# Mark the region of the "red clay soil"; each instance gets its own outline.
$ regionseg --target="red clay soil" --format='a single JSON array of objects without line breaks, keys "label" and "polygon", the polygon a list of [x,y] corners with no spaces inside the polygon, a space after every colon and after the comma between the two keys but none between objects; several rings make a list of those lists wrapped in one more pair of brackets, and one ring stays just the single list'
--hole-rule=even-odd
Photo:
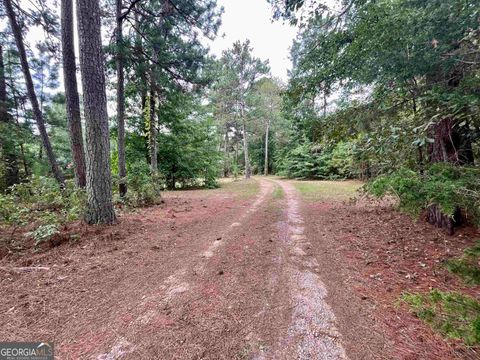
[{"label": "red clay soil", "polygon": [[[289,182],[261,179],[259,193],[249,198],[228,190],[167,193],[163,204],[121,216],[119,225],[109,227],[92,227],[76,224],[66,231],[81,233],[77,240],[59,241],[51,248],[10,253],[0,260],[0,312],[3,316],[0,337],[1,341],[44,340],[56,342],[56,359],[340,359],[447,359],[458,357],[468,358],[473,353],[460,353],[461,347],[444,341],[403,308],[395,308],[394,303],[403,290],[422,291],[434,286],[443,289],[460,289],[473,295],[479,289],[463,287],[439,265],[446,257],[453,256],[472,243],[473,235],[464,231],[451,238],[424,224],[414,222],[388,207],[377,204],[344,204],[340,202],[303,202]],[[274,187],[282,187],[285,194],[284,198],[272,197]]]}]

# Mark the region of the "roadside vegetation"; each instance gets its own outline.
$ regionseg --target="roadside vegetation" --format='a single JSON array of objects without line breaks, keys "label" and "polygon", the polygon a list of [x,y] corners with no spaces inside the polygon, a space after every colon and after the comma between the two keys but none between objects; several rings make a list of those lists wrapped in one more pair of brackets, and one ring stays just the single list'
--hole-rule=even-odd
[{"label": "roadside vegetation", "polygon": [[445,292],[435,289],[425,294],[419,294],[405,293],[401,298],[402,301],[409,305],[412,312],[436,331],[446,337],[463,341],[466,345],[471,346],[480,345],[480,302],[472,297],[455,292]]},{"label": "roadside vegetation", "polygon": [[461,257],[454,259],[449,260],[446,265],[449,271],[455,274],[460,277],[463,281],[469,285],[480,285],[480,240],[475,245],[475,246],[465,249],[464,253]]}]

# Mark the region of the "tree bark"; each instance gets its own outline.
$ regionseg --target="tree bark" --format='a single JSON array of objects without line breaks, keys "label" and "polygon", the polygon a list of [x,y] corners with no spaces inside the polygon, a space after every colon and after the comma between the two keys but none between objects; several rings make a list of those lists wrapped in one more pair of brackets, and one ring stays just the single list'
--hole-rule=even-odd
[{"label": "tree bark", "polygon": [[61,5],[62,51],[63,67],[67,117],[68,121],[70,142],[74,167],[76,185],[81,188],[85,188],[86,184],[86,173],[85,156],[83,139],[81,119],[80,105],[76,75],[76,65],[74,47],[73,16],[73,0],[62,0]]},{"label": "tree bark", "polygon": [[6,87],[5,68],[3,58],[3,49],[0,43],[0,123],[4,123],[5,129],[2,131],[4,136],[0,137],[0,146],[3,157],[5,167],[4,186],[9,187],[19,182],[19,174],[17,156],[15,149],[15,145],[10,131],[5,132],[6,129],[12,130],[10,126],[14,124],[12,116],[8,113],[8,107],[9,109]]},{"label": "tree bark", "polygon": [[154,81],[155,80],[151,79],[151,83],[149,103],[150,108],[149,121],[149,139],[150,161],[150,167],[152,174],[156,173],[158,168],[158,159],[157,152],[158,154],[157,137],[157,128],[155,120],[156,119],[155,114],[155,97],[156,95],[155,90]]},{"label": "tree bark", "polygon": [[[457,120],[452,117],[445,117],[437,122],[431,127],[429,137],[433,139],[433,143],[429,144],[427,151],[428,155],[428,159],[430,163],[441,162],[449,163],[453,165],[465,165],[474,160],[473,153],[469,155],[468,142],[466,146],[466,136],[459,131],[457,125]],[[438,204],[432,204],[428,209],[428,221],[432,224],[440,228],[445,228],[450,236],[454,234],[454,228],[462,223],[463,218],[461,209],[457,207],[452,218],[442,213]],[[462,75],[461,73],[456,73],[446,74],[440,68],[434,73],[428,74],[426,78],[427,86],[431,87],[437,84],[442,84],[447,88],[453,89],[459,85]],[[427,102],[426,106],[430,108],[435,109],[437,105],[433,102]]]},{"label": "tree bark", "polygon": [[104,58],[102,50],[101,33],[101,17],[98,0],[77,0],[77,7],[80,53],[80,59],[86,129],[87,208],[85,216],[86,223],[95,224],[99,223],[110,224],[114,223],[116,219],[112,201],[112,191],[110,161],[110,147],[107,106],[104,66]]},{"label": "tree bark", "polygon": [[246,121],[244,111],[244,106],[245,105],[241,104],[241,113],[243,129],[243,138],[244,148],[245,168],[245,178],[248,179],[251,177],[251,171],[249,159],[248,144],[248,136],[246,126]]},{"label": "tree bark", "polygon": [[116,13],[117,23],[116,32],[117,54],[116,60],[117,72],[117,114],[118,136],[118,161],[119,183],[119,193],[121,197],[125,196],[127,191],[126,174],[125,141],[125,106],[124,83],[124,66],[123,43],[123,31],[122,27],[123,23],[121,16],[122,12],[122,0],[116,0]]},{"label": "tree bark", "polygon": [[268,176],[269,170],[269,156],[268,152],[269,140],[269,130],[270,122],[271,121],[267,120],[265,134],[265,156],[264,175],[267,176]]},{"label": "tree bark", "polygon": [[3,0],[6,11],[15,40],[19,55],[22,70],[25,80],[28,96],[31,103],[33,113],[42,141],[53,175],[60,185],[63,187],[64,183],[64,177],[59,167],[48,135],[43,117],[35,91],[33,82],[28,63],[25,47],[23,41],[21,29],[17,22],[16,17],[11,0]]},{"label": "tree bark", "polygon": [[224,137],[224,150],[223,148],[224,156],[224,177],[228,177],[229,164],[228,149],[228,124],[227,124]]}]

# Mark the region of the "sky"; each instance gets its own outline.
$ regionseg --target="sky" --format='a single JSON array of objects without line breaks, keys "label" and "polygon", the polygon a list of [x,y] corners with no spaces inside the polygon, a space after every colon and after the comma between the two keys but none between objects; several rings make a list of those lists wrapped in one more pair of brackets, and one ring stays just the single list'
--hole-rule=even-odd
[{"label": "sky", "polygon": [[217,0],[219,6],[223,6],[225,11],[222,17],[222,25],[215,40],[209,44],[212,53],[220,57],[223,51],[231,48],[233,43],[238,40],[243,41],[249,39],[253,48],[253,55],[263,60],[269,60],[271,71],[273,76],[278,77],[285,81],[287,80],[287,70],[291,68],[291,62],[289,59],[289,51],[296,34],[297,29],[282,21],[272,21],[273,10],[266,0]]},{"label": "sky", "polygon": [[[253,55],[263,60],[268,60],[271,68],[272,75],[281,79],[286,83],[288,78],[287,72],[291,67],[291,61],[289,60],[290,48],[297,32],[296,28],[280,20],[272,21],[273,10],[267,0],[217,0],[218,6],[222,6],[224,10],[222,17],[222,24],[218,32],[218,36],[212,41],[207,40],[207,44],[210,48],[212,54],[220,57],[223,51],[231,48],[234,42],[238,40],[243,41],[250,39],[253,50]],[[27,41],[33,42],[43,37],[43,31],[30,31],[27,37]],[[21,4],[28,8],[29,4],[29,0],[20,0]],[[78,36],[75,34],[76,51],[78,56]]]}]

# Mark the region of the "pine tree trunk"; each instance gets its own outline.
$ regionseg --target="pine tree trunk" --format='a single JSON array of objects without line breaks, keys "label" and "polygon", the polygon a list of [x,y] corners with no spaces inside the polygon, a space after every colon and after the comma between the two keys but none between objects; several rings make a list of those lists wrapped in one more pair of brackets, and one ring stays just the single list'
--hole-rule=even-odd
[{"label": "pine tree trunk", "polygon": [[243,138],[244,148],[245,168],[245,178],[248,179],[251,177],[251,171],[249,159],[248,144],[248,136],[246,126],[246,122],[243,105],[242,103],[241,108],[241,113],[243,128]]},{"label": "pine tree trunk", "polygon": [[76,75],[76,67],[74,47],[73,16],[73,0],[61,0],[62,53],[64,80],[66,100],[66,106],[69,129],[70,140],[76,183],[78,187],[83,188],[86,186],[86,170],[81,118],[80,105]]},{"label": "pine tree trunk", "polygon": [[[14,143],[10,132],[4,133],[0,140],[0,147],[3,157],[5,167],[4,186],[9,187],[19,182],[19,174],[17,156]],[[3,49],[0,43],[0,123],[4,123],[5,130],[9,129],[12,130],[13,119],[8,111],[8,101],[6,88],[5,69],[3,58]]]},{"label": "pine tree trunk", "polygon": [[237,138],[235,146],[235,163],[238,168],[239,165],[238,159],[239,147],[239,142]]},{"label": "pine tree trunk", "polygon": [[127,191],[126,174],[125,143],[125,106],[124,83],[124,67],[123,44],[123,34],[121,13],[122,5],[122,0],[116,0],[116,10],[117,26],[116,31],[117,53],[116,63],[117,67],[117,113],[118,135],[118,161],[119,183],[119,193],[121,197],[125,196]]},{"label": "pine tree trunk", "polygon": [[269,170],[269,156],[268,152],[269,140],[269,129],[270,123],[267,119],[265,135],[265,156],[264,175],[267,176],[268,176]]},{"label": "pine tree trunk", "polygon": [[225,132],[224,139],[224,150],[223,148],[224,156],[224,177],[228,177],[229,164],[228,151],[228,124]]},{"label": "pine tree trunk", "polygon": [[80,53],[80,59],[86,129],[87,209],[85,216],[86,222],[90,224],[104,223],[111,224],[116,221],[112,201],[112,191],[110,161],[110,147],[107,106],[104,66],[104,58],[102,50],[101,33],[101,17],[98,0],[77,0],[77,7]]},{"label": "pine tree trunk", "polygon": [[[27,158],[25,152],[24,145],[21,141],[20,146],[20,148],[23,166],[25,177],[29,177],[30,173]],[[15,124],[17,129],[21,129],[21,125],[19,121],[19,102],[15,91],[13,91],[13,98],[15,113]]]},{"label": "pine tree trunk", "polygon": [[19,55],[22,70],[25,80],[28,96],[31,103],[33,113],[42,141],[53,175],[60,185],[63,186],[64,182],[64,177],[59,167],[48,135],[43,117],[35,91],[33,82],[28,63],[25,47],[23,41],[21,29],[17,22],[16,17],[11,0],[3,0],[6,11],[15,40]]},{"label": "pine tree trunk", "polygon": [[150,161],[150,167],[152,174],[156,173],[158,168],[158,160],[157,155],[158,151],[157,140],[157,128],[155,120],[156,119],[155,114],[155,90],[154,86],[153,79],[151,79],[151,84],[150,95],[149,102],[150,100],[149,134],[149,139]]}]

